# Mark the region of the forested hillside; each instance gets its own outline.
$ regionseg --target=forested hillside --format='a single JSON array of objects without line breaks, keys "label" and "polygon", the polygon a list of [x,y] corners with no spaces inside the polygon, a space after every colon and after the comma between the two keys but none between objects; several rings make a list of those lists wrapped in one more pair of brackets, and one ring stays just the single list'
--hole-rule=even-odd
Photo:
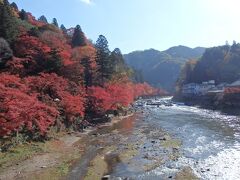
[{"label": "forested hillside", "polygon": [[51,126],[70,128],[77,130],[83,119],[90,121],[95,117],[103,117],[110,111],[118,111],[123,110],[129,106],[137,97],[147,95],[155,95],[161,93],[160,90],[152,88],[147,83],[139,84],[135,84],[128,79],[132,71],[125,65],[121,51],[117,48],[111,52],[108,47],[108,40],[101,34],[95,44],[89,41],[79,25],[74,28],[67,29],[64,25],[59,26],[57,19],[53,17],[53,21],[49,23],[44,15],[37,20],[32,14],[23,10],[19,10],[15,3],[9,4],[8,0],[1,0],[0,3],[0,115],[0,138],[5,138],[14,136],[21,134],[31,139],[37,139],[46,137],[48,131]]},{"label": "forested hillside", "polygon": [[182,67],[189,59],[198,59],[203,53],[205,49],[200,47],[193,49],[183,46],[177,46],[169,49],[165,51],[158,51],[153,49],[142,51],[136,51],[126,55],[124,55],[125,60],[127,64],[138,72],[142,74],[142,79],[154,86],[164,88],[170,92],[174,92],[174,88]]},{"label": "forested hillside", "polygon": [[178,82],[178,86],[181,87],[182,85],[183,84],[195,82],[196,83],[200,83],[204,81],[215,80],[216,84],[225,83],[231,83],[234,81],[238,80],[240,77],[240,44],[234,41],[232,45],[231,46],[227,44],[223,46],[220,46],[207,49],[200,60],[198,61],[191,61],[187,62],[179,78]]}]

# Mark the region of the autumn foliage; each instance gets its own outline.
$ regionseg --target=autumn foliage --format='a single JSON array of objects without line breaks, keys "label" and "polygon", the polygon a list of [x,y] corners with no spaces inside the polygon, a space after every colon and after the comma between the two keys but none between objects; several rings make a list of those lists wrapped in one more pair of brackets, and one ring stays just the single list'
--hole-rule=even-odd
[{"label": "autumn foliage", "polygon": [[[47,133],[50,127],[61,123],[67,127],[72,126],[78,126],[80,122],[86,116],[99,115],[103,116],[109,111],[130,107],[134,100],[140,96],[156,95],[162,93],[157,89],[153,88],[147,84],[135,84],[128,78],[120,50],[111,57],[111,53],[104,45],[106,52],[99,53],[101,46],[97,49],[84,35],[79,26],[77,31],[73,33],[64,30],[53,24],[37,20],[31,14],[24,11],[20,12],[16,9],[9,8],[13,13],[6,11],[8,13],[3,18],[8,16],[8,23],[14,23],[18,19],[18,25],[14,32],[18,31],[15,39],[11,41],[12,51],[4,39],[2,41],[4,46],[0,46],[1,55],[11,54],[2,61],[0,68],[0,137],[13,136],[17,133],[22,133],[29,136],[35,136],[44,137]],[[109,67],[100,68],[99,65],[106,65],[99,60],[108,62]],[[84,42],[72,44],[79,41],[72,38],[79,38]],[[99,76],[108,73],[104,80]],[[113,57],[118,58],[112,65],[110,60],[114,61]],[[107,69],[108,72],[100,72],[100,69]],[[98,57],[103,54],[106,59]],[[9,6],[7,3],[2,6]],[[120,66],[116,62],[121,62]],[[10,39],[6,36],[5,39]],[[104,43],[107,43],[106,38]],[[111,70],[116,68],[116,71]],[[97,62],[97,55],[99,61]],[[8,27],[14,27],[9,25]]]},{"label": "autumn foliage", "polygon": [[165,93],[163,92],[159,92],[159,90],[150,86],[146,83],[140,84],[135,84],[130,81],[126,83],[124,80],[124,82],[112,83],[105,84],[104,87],[91,87],[88,94],[91,101],[91,106],[94,107],[95,111],[99,113],[104,113],[109,110],[118,110],[118,109],[123,107],[127,107],[131,105],[135,99],[141,96],[153,96]]},{"label": "autumn foliage", "polygon": [[10,135],[12,133],[19,131],[24,131],[26,130],[33,133],[39,133],[44,136],[49,126],[54,124],[56,118],[58,117],[59,113],[54,107],[51,107],[39,101],[36,94],[28,94],[28,87],[23,83],[21,79],[16,76],[6,74],[2,73],[0,77],[0,110],[1,108],[0,117],[0,136]]},{"label": "autumn foliage", "polygon": [[224,94],[239,94],[240,92],[240,87],[227,87],[226,89],[225,87]]},{"label": "autumn foliage", "polygon": [[84,108],[85,94],[84,89],[77,85],[73,82],[70,82],[62,77],[59,76],[53,73],[51,74],[46,74],[44,73],[39,76],[31,77],[26,78],[25,81],[28,85],[29,87],[29,91],[32,93],[36,93],[41,101],[50,106],[54,107],[58,109],[64,109],[64,111],[62,115],[64,115],[67,121],[73,121],[74,117],[78,116],[83,117],[84,115]]}]

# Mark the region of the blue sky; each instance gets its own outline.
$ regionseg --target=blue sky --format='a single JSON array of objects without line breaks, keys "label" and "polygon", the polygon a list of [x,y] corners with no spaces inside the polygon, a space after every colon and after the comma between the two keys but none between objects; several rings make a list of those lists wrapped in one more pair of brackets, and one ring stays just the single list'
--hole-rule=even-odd
[{"label": "blue sky", "polygon": [[81,25],[82,29],[86,33],[87,37],[95,41],[100,34],[106,35],[111,49],[118,47],[125,53],[136,50],[140,50],[152,48],[160,50],[164,50],[172,46],[181,45],[192,47],[202,46],[207,47],[215,46],[224,44],[227,39],[231,44],[233,40],[240,42],[240,12],[239,10],[240,0],[40,0],[15,0],[19,8],[22,8],[33,13],[37,18],[44,14],[50,22],[53,17],[58,19],[59,24],[63,24],[67,27],[73,27],[77,24]]}]

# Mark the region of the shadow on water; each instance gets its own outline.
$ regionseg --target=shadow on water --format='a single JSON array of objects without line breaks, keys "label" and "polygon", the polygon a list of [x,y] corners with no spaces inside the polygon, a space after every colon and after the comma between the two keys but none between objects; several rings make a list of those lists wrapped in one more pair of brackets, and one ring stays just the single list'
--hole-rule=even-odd
[{"label": "shadow on water", "polygon": [[[130,115],[124,118],[120,117],[119,116],[120,120],[115,123],[111,123],[104,125],[100,125],[99,127],[84,138],[78,143],[84,143],[85,147],[86,147],[80,159],[72,163],[72,167],[70,172],[66,178],[71,180],[78,179],[84,179],[84,178],[88,171],[88,167],[89,167],[91,162],[97,155],[102,154],[105,148],[114,145],[118,142],[111,138],[110,134],[115,131],[117,131],[117,134],[121,134],[126,135],[132,132],[135,124],[136,116],[137,115]],[[117,153],[111,153],[104,155],[104,159],[107,165],[107,170],[110,174],[111,173],[116,164],[120,162],[119,154]]]},{"label": "shadow on water", "polygon": [[107,125],[109,124],[105,125],[99,126],[97,130],[90,134],[92,134],[97,133],[101,135],[104,134],[108,134],[115,130],[122,134],[131,133],[133,130],[135,123],[137,115],[131,115],[125,118],[122,118],[119,122],[115,123],[112,125]]}]

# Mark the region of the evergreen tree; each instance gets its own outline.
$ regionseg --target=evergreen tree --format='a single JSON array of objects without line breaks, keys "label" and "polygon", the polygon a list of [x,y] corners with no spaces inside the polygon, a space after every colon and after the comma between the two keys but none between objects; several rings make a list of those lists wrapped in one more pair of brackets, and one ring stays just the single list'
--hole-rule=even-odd
[{"label": "evergreen tree", "polygon": [[80,46],[84,46],[86,45],[84,33],[83,33],[81,28],[80,25],[77,25],[74,30],[74,31],[72,39],[72,46],[75,47]]},{"label": "evergreen tree", "polygon": [[83,79],[85,87],[91,87],[92,85],[93,78],[90,64],[90,59],[88,58],[83,58],[81,61],[81,65],[83,66],[84,70]]},{"label": "evergreen tree", "polygon": [[12,43],[15,39],[18,33],[18,30],[16,21],[17,21],[16,17],[14,17],[12,13],[11,8],[8,1],[6,0],[2,0],[4,1],[0,1],[0,37],[1,37],[8,41],[8,43],[12,44]]},{"label": "evergreen tree", "polygon": [[59,27],[58,23],[56,18],[53,18],[52,24],[56,26],[57,27]]},{"label": "evergreen tree", "polygon": [[113,65],[110,58],[110,51],[108,47],[108,42],[105,36],[101,35],[100,35],[97,41],[95,46],[97,51],[96,60],[96,62],[98,66],[98,71],[100,79],[100,85],[103,85],[106,81],[110,79],[113,73]]},{"label": "evergreen tree", "polygon": [[113,51],[112,53],[111,51],[111,55],[110,57],[112,66],[114,73],[122,73],[127,71],[127,67],[126,67],[123,56],[120,49],[119,48],[115,48]]},{"label": "evergreen tree", "polygon": [[22,9],[19,14],[21,20],[29,21],[28,20],[28,16],[25,10],[23,9]]},{"label": "evergreen tree", "polygon": [[0,38],[0,67],[3,67],[6,63],[6,62],[12,58],[13,54],[12,50],[10,48],[8,43],[2,38]]},{"label": "evergreen tree", "polygon": [[40,16],[38,20],[44,23],[48,24],[47,18],[43,15],[41,17]]},{"label": "evergreen tree", "polygon": [[66,27],[62,24],[60,27],[60,28],[63,32],[64,33],[65,33],[66,35],[67,31]]},{"label": "evergreen tree", "polygon": [[231,48],[231,52],[237,52],[239,49],[240,44],[239,44],[234,40],[232,45]]},{"label": "evergreen tree", "polygon": [[16,3],[14,1],[13,4],[12,2],[10,6],[16,10],[18,10],[18,7]]},{"label": "evergreen tree", "polygon": [[41,54],[37,56],[34,60],[36,60],[37,64],[36,69],[32,72],[33,74],[41,72],[56,73],[58,73],[62,66],[62,59],[59,53],[59,50],[55,49],[52,49],[49,53],[44,56],[41,55]]},{"label": "evergreen tree", "polygon": [[39,29],[37,28],[39,27],[34,27],[32,28],[28,31],[29,35],[37,37],[39,37],[41,33]]},{"label": "evergreen tree", "polygon": [[62,66],[62,60],[60,54],[59,56],[59,51],[55,49],[53,49],[49,54],[49,58],[45,61],[44,66],[44,70],[46,70],[48,72],[53,72],[57,73],[60,69]]}]

